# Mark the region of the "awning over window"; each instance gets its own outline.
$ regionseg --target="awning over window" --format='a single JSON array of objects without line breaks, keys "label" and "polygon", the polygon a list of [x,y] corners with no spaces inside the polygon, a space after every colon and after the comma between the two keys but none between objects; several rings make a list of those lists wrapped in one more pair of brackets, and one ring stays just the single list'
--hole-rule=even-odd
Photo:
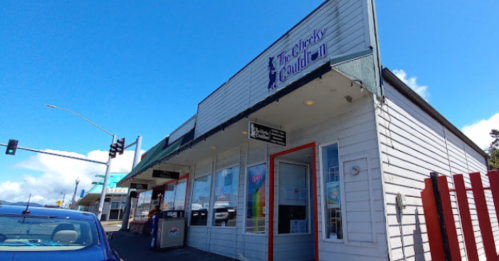
[{"label": "awning over window", "polygon": [[161,160],[185,144],[193,139],[194,135],[194,128],[188,132],[184,135],[173,142],[169,144],[169,137],[167,137],[146,152],[139,164],[134,168],[132,170],[128,175],[118,182],[118,185],[122,185],[124,181],[129,180],[138,175],[142,172],[148,169],[161,162]]}]

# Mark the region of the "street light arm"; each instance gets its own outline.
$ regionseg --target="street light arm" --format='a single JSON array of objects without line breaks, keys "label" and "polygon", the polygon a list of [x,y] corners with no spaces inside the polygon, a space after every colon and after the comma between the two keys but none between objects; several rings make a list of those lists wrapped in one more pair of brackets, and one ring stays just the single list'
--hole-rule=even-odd
[{"label": "street light arm", "polygon": [[[109,155],[108,160],[106,164],[106,171],[102,189],[101,196],[99,202],[98,215],[98,219],[101,220],[102,216],[103,208],[106,195],[107,188],[107,184],[109,176],[111,161],[112,160],[111,155]],[[65,108],[58,107],[54,105],[45,104],[46,107],[52,108],[61,109],[71,113],[86,121],[105,132],[110,135],[112,136],[112,143],[113,145],[116,141],[116,134],[113,134],[104,129],[96,124],[75,112]],[[76,187],[75,189],[75,195],[76,193]]]},{"label": "street light arm", "polygon": [[52,108],[64,110],[69,112],[77,116],[91,124],[105,132],[110,135],[112,136],[115,135],[111,133],[93,122],[89,120],[77,113],[68,109],[60,107],[54,106],[56,105],[45,104],[46,107]]}]

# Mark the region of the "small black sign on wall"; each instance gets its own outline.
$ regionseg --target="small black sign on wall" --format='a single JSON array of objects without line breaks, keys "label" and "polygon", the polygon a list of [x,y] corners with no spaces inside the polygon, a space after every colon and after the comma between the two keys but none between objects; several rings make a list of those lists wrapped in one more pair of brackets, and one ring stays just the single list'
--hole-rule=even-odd
[{"label": "small black sign on wall", "polygon": [[286,146],[286,132],[284,131],[273,128],[263,125],[252,122],[249,122],[249,125],[248,138],[262,141],[278,145],[285,146]]},{"label": "small black sign on wall", "polygon": [[179,179],[179,177],[180,173],[178,172],[169,171],[157,170],[153,170],[152,177],[159,178],[175,179]]},{"label": "small black sign on wall", "polygon": [[130,188],[139,189],[146,189],[148,188],[148,184],[132,183],[130,184]]}]

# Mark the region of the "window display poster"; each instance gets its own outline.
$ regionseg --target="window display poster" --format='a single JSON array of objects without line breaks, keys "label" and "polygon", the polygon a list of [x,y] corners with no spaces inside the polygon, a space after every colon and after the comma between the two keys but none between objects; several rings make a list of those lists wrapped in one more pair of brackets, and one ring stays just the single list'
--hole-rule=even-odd
[{"label": "window display poster", "polygon": [[247,220],[248,222],[247,229],[252,228],[256,232],[259,228],[259,220],[264,217],[265,200],[266,192],[266,162],[258,165],[252,166],[248,168],[247,183]]},{"label": "window display poster", "polygon": [[300,188],[299,191],[299,199],[302,200],[307,200],[308,198],[308,190],[305,186],[305,188]]},{"label": "window display poster", "polygon": [[229,194],[237,194],[237,190],[238,186],[237,177],[235,180],[234,178],[239,172],[239,165],[234,167],[222,170],[217,172],[215,177],[216,179],[215,186],[216,184],[215,191],[215,195],[218,196],[223,196]]},{"label": "window display poster", "polygon": [[306,220],[290,220],[290,233],[306,233]]},{"label": "window display poster", "polygon": [[325,185],[327,185],[327,203],[328,209],[341,207],[340,206],[341,202],[340,193],[339,181],[332,181],[334,182],[329,182]]},{"label": "window display poster", "polygon": [[285,199],[288,200],[307,200],[308,198],[308,190],[305,186],[305,188],[300,188],[286,187],[284,188],[285,192]]}]

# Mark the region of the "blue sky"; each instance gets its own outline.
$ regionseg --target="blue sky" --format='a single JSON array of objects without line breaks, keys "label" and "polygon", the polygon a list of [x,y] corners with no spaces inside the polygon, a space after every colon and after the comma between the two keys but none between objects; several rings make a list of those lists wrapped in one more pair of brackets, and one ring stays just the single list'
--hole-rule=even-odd
[{"label": "blue sky", "polygon": [[[196,113],[198,103],[319,5],[323,0],[295,1],[276,0],[272,1],[200,1],[1,1],[0,7],[0,119],[3,123],[0,129],[0,143],[7,143],[8,139],[19,139],[19,146],[43,150],[50,149],[87,157],[104,158],[112,137],[66,111],[47,108],[43,104],[52,104],[75,111],[130,143],[139,135],[143,136],[142,148],[147,150]],[[499,90],[496,78],[499,73],[498,56],[499,2],[494,0],[460,1],[377,1],[376,6],[382,63],[402,77],[415,88],[419,88],[427,101],[460,129],[468,125],[469,132],[486,138],[492,123],[499,128],[499,109],[495,106]],[[104,172],[101,166],[80,165],[58,158],[52,159],[19,149],[15,156],[0,154],[0,192],[10,191],[12,195],[23,196],[42,182],[46,184],[46,198],[57,197],[62,189],[73,190],[75,178],[85,174],[87,179],[81,186],[89,186],[91,175]],[[115,171],[127,171],[132,151],[115,163]]]}]

